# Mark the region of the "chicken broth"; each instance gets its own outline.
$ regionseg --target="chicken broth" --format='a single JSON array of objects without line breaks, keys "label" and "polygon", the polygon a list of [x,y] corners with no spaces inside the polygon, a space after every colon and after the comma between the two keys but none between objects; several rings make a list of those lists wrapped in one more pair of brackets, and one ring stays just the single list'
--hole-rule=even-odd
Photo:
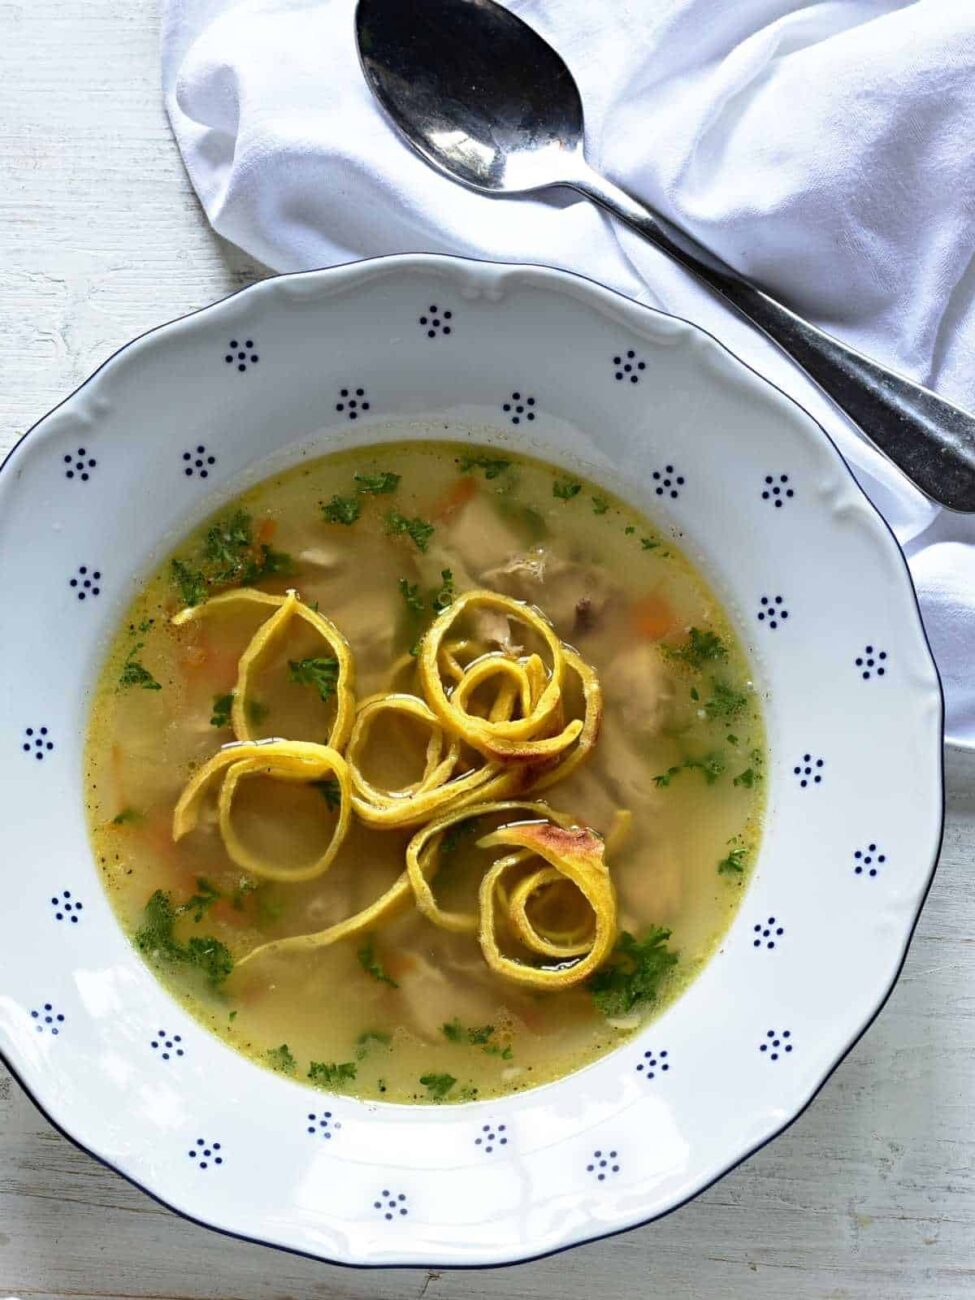
[{"label": "chicken broth", "polygon": [[497,1096],[555,1079],[611,1050],[676,997],[719,945],[743,894],[760,833],[764,756],[761,710],[744,653],[715,595],[668,534],[602,489],[535,460],[469,444],[408,442],[374,446],[306,462],[251,489],[181,543],[134,600],[107,656],[92,709],[86,756],[89,823],[102,878],[123,927],[166,987],[217,1035],[264,1066],[325,1089],[398,1102],[449,1102]]}]

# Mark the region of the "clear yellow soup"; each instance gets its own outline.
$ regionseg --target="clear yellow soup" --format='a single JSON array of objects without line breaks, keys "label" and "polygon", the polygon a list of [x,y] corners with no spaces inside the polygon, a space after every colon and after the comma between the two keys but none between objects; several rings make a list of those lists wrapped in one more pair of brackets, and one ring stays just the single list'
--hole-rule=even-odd
[{"label": "clear yellow soup", "polygon": [[[764,756],[761,710],[744,653],[718,599],[669,534],[594,484],[504,450],[449,443],[398,442],[323,457],[260,483],[183,540],[132,603],[106,657],[91,715],[86,758],[89,825],[106,889],[123,927],[165,986],[214,1033],[259,1063],[316,1087],[395,1102],[452,1102],[499,1096],[556,1079],[613,1049],[677,996],[720,944],[742,896],[760,835]],[[252,860],[285,879],[241,868],[222,839],[216,785],[201,792],[193,826],[174,840],[174,809],[188,782],[234,736],[232,716],[241,655],[275,609],[248,598],[206,606],[215,596],[244,587],[281,596],[292,589],[347,637],[358,703],[390,690],[423,696],[417,668],[427,630],[462,593],[477,589],[500,592],[544,614],[559,639],[593,670],[602,694],[602,723],[586,760],[533,795],[531,786],[550,766],[525,767],[518,799],[544,801],[568,827],[589,827],[614,900],[614,945],[593,975],[574,981],[575,956],[554,958],[525,949],[499,904],[495,940],[515,968],[556,972],[565,982],[536,988],[489,965],[475,925],[446,928],[418,910],[412,893],[367,928],[324,946],[282,944],[239,964],[262,944],[322,932],[377,901],[403,875],[406,849],[419,827],[371,826],[352,811],[346,835],[327,870],[296,883],[287,872],[321,858],[339,817],[338,780],[241,779],[232,809],[233,832]],[[322,744],[336,723],[335,660],[309,621],[290,620],[257,661],[238,709],[251,736]],[[481,880],[503,850],[478,844],[495,827],[545,819],[544,808],[472,816],[437,835],[429,888],[443,911],[475,918]],[[407,716],[378,718],[358,757],[362,775],[391,796],[423,778],[430,729]],[[533,629],[485,611],[457,625],[461,661],[489,652],[522,663],[542,645]],[[561,880],[528,901],[540,930],[591,940],[593,918],[573,884]],[[582,715],[581,693],[568,672],[558,723]],[[472,693],[471,716],[489,716],[501,678]],[[462,745],[452,781],[487,761]],[[526,848],[508,884],[541,864]]]}]

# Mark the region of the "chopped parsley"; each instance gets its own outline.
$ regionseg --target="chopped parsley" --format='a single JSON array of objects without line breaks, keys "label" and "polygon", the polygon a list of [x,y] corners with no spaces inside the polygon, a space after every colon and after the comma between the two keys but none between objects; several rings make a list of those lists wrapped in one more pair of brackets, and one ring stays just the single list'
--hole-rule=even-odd
[{"label": "chopped parsley", "polygon": [[225,945],[211,937],[194,937],[184,944],[175,937],[175,926],[178,914],[168,893],[157,889],[149,899],[144,909],[143,922],[134,938],[136,946],[148,956],[174,963],[181,963],[198,969],[213,987],[218,987],[233,970],[233,958]]},{"label": "chopped parsley", "polygon": [[760,778],[752,767],[748,767],[733,778],[732,784],[737,787],[743,787],[749,789],[753,788],[756,783]]},{"label": "chopped parsley", "polygon": [[483,1045],[489,1042],[494,1033],[494,1025],[464,1028],[456,1017],[452,1021],[444,1023],[441,1027],[441,1031],[449,1041],[474,1045]]},{"label": "chopped parsley", "polygon": [[356,1062],[351,1061],[336,1063],[331,1063],[312,1061],[307,1074],[307,1078],[318,1086],[331,1087],[352,1081],[356,1078],[357,1070]]},{"label": "chopped parsley", "polygon": [[633,535],[636,531],[635,525],[627,525],[624,529],[624,535]]},{"label": "chopped parsley", "polygon": [[431,1098],[437,1100],[444,1099],[457,1082],[456,1078],[448,1073],[431,1073],[420,1077],[419,1081],[427,1090]]},{"label": "chopped parsley", "polygon": [[231,715],[235,694],[231,693],[215,696],[213,701],[210,722],[211,727],[224,728],[230,725]]},{"label": "chopped parsley", "polygon": [[246,703],[245,709],[249,722],[255,726],[259,726],[267,717],[270,711],[269,706],[265,703],[255,698],[250,698]]},{"label": "chopped parsley", "polygon": [[672,648],[669,652],[671,657],[679,660],[696,670],[700,670],[706,663],[726,659],[728,655],[728,650],[719,636],[712,631],[704,631],[693,626],[689,631],[687,642],[682,647]]},{"label": "chopped parsley", "polygon": [[739,737],[731,732],[726,735],[726,741],[733,746],[737,746],[739,742]]},{"label": "chopped parsley", "polygon": [[700,700],[700,696],[699,692],[696,687],[692,687],[689,693],[691,700],[696,702]]},{"label": "chopped parsley", "polygon": [[399,988],[398,984],[386,971],[380,959],[376,956],[373,938],[370,936],[358,951],[357,956],[361,966],[371,976],[378,981],[386,984],[393,988]]},{"label": "chopped parsley", "polygon": [[119,685],[124,688],[133,687],[139,687],[149,690],[158,691],[162,689],[161,685],[148,670],[135,657],[144,644],[140,642],[133,646],[123,664],[119,679]]},{"label": "chopped parsley", "polygon": [[353,478],[356,484],[356,491],[361,494],[376,495],[390,494],[396,490],[401,478],[399,474],[388,471],[383,471],[373,475],[354,473]]},{"label": "chopped parsley", "polygon": [[747,849],[743,846],[739,845],[731,850],[717,865],[717,870],[719,874],[742,876],[744,872],[747,858]]},{"label": "chopped parsley", "polygon": [[506,459],[491,457],[483,453],[467,453],[458,458],[459,469],[463,473],[469,473],[476,469],[483,469],[486,479],[491,480],[495,479],[511,467],[511,461]]},{"label": "chopped parsley", "polygon": [[351,525],[357,521],[361,512],[361,504],[357,497],[345,497],[335,494],[329,502],[322,505],[322,512],[326,522],[337,524]]},{"label": "chopped parsley", "polygon": [[655,1002],[667,976],[677,962],[678,956],[666,947],[672,931],[653,926],[640,941],[627,931],[621,933],[609,963],[589,978],[588,986],[597,1007],[607,1018],[624,1017],[637,1009]]},{"label": "chopped parsley", "polygon": [[398,589],[409,610],[416,613],[423,613],[425,609],[425,603],[423,598],[419,593],[419,583],[410,584],[405,577],[398,580]]},{"label": "chopped parsley", "polygon": [[454,588],[453,575],[451,569],[442,569],[441,574],[442,586],[431,596],[431,605],[435,612],[440,613],[453,602],[455,593]]},{"label": "chopped parsley", "polygon": [[195,923],[199,923],[205,914],[222,896],[219,890],[204,877],[199,876],[196,882],[198,892],[188,899],[177,908],[177,914],[192,913],[192,918]]},{"label": "chopped parsley", "polygon": [[640,542],[643,550],[648,551],[658,548],[660,546],[660,542],[649,537],[641,537]]},{"label": "chopped parsley", "polygon": [[407,518],[397,511],[391,510],[386,514],[385,519],[387,534],[394,535],[404,534],[409,536],[420,552],[426,552],[430,540],[435,530],[435,526],[419,517]]},{"label": "chopped parsley", "polygon": [[292,682],[313,687],[318,693],[322,701],[326,701],[336,692],[339,664],[335,657],[313,657],[299,660],[289,660],[289,674]]},{"label": "chopped parsley", "polygon": [[580,482],[566,479],[553,482],[552,489],[552,493],[555,498],[563,500],[569,500],[577,496],[582,491],[582,485]]},{"label": "chopped parsley", "polygon": [[340,807],[341,801],[341,792],[338,780],[334,777],[309,782],[310,786],[318,790],[324,799],[329,809],[334,810]]},{"label": "chopped parsley", "polygon": [[700,770],[705,779],[706,783],[710,785],[715,783],[725,770],[726,765],[723,756],[718,753],[713,753],[700,759],[692,758],[686,758],[680,763],[669,768],[666,772],[657,775],[653,778],[656,788],[665,788],[669,786],[675,777],[684,771]]},{"label": "chopped parsley", "polygon": [[111,819],[111,824],[115,826],[120,826],[128,824],[134,824],[144,820],[144,815],[133,807],[129,806],[124,808]]},{"label": "chopped parsley", "polygon": [[183,604],[187,606],[194,606],[203,602],[207,593],[207,584],[206,579],[202,571],[192,568],[186,563],[175,558],[171,564],[171,574],[172,580],[178,591]]},{"label": "chopped parsley", "polygon": [[294,567],[291,555],[254,540],[251,516],[242,510],[237,510],[227,517],[214,523],[205,533],[200,560],[195,565],[179,558],[172,561],[170,571],[172,580],[184,605],[195,606],[205,600],[211,588],[237,584],[250,585],[270,576],[290,573]]},{"label": "chopped parsley", "polygon": [[748,696],[744,693],[735,690],[724,682],[714,681],[711,698],[705,703],[704,710],[707,718],[712,721],[730,722],[741,714],[748,704]]},{"label": "chopped parsley", "polygon": [[358,1060],[363,1060],[373,1046],[388,1046],[391,1042],[391,1035],[387,1032],[376,1030],[367,1030],[360,1034],[356,1041],[357,1045],[356,1056]]},{"label": "chopped parsley", "polygon": [[591,499],[592,503],[592,510],[595,515],[604,515],[609,509],[609,503],[607,499],[601,496],[596,495],[592,495]]},{"label": "chopped parsley", "polygon": [[277,1047],[269,1050],[265,1053],[266,1061],[276,1070],[283,1073],[294,1074],[296,1069],[297,1063],[287,1044],[284,1043]]}]

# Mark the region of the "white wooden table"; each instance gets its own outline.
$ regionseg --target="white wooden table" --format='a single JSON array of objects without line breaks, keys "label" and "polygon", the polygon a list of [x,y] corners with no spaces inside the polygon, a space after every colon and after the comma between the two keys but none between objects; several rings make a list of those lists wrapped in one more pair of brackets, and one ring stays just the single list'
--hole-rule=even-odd
[{"label": "white wooden table", "polygon": [[[207,1297],[279,1300],[283,1297],[522,1297],[587,1300],[593,1295],[728,1300],[940,1300],[975,1296],[975,760],[949,754],[949,816],[941,865],[900,982],[883,1014],[800,1120],[782,1137],[688,1206],[654,1226],[519,1269],[471,1273],[344,1270],[231,1241],[178,1219],[81,1152],[50,1128],[0,1067],[0,1297]],[[157,25],[154,0],[0,0],[0,451],[130,337],[261,277],[263,269],[211,235],[189,187],[165,123],[158,90]]]}]

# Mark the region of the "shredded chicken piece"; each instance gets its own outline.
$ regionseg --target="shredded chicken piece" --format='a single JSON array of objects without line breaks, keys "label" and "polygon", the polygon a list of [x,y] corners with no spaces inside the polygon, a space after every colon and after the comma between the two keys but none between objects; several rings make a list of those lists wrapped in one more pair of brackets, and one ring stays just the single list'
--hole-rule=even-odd
[{"label": "shredded chicken piece", "polygon": [[487,585],[510,596],[527,601],[544,609],[561,637],[572,638],[595,628],[607,603],[617,592],[616,586],[603,566],[567,561],[554,555],[544,546],[536,546],[528,551],[516,554],[500,565],[483,573],[482,578]]},{"label": "shredded chicken piece", "polygon": [[657,733],[672,722],[675,703],[675,683],[673,674],[657,645],[650,641],[627,645],[617,654],[603,674],[602,681],[607,702],[621,706],[625,711],[628,728],[645,736]]}]

